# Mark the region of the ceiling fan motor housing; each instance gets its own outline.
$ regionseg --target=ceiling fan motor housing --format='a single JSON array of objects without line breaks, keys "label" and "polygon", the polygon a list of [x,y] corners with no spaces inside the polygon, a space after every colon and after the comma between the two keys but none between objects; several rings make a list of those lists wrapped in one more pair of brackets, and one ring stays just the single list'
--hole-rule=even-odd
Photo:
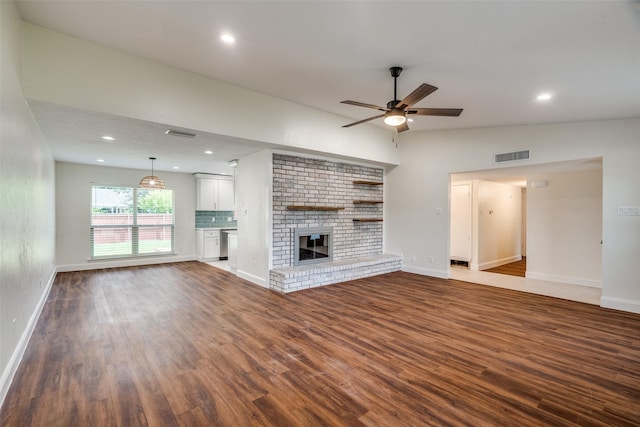
[{"label": "ceiling fan motor housing", "polygon": [[399,100],[392,100],[387,103],[387,109],[395,109],[396,105],[398,104]]}]

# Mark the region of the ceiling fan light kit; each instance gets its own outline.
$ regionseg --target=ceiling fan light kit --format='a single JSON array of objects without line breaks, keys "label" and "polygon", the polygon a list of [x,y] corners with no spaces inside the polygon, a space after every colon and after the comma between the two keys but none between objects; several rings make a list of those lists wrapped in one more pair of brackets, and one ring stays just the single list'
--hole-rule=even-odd
[{"label": "ceiling fan light kit", "polygon": [[385,113],[345,125],[342,127],[349,127],[383,117],[385,124],[395,127],[398,133],[409,130],[407,122],[407,115],[443,116],[444,117],[458,117],[463,110],[462,109],[440,108],[409,108],[439,88],[424,83],[402,100],[397,100],[397,80],[403,69],[400,67],[391,67],[389,70],[391,75],[394,79],[394,99],[388,102],[386,108],[375,105],[348,100],[342,101],[340,103],[378,110]]},{"label": "ceiling fan light kit", "polygon": [[393,109],[385,114],[384,123],[391,126],[397,126],[401,125],[406,122],[406,118],[403,111],[397,109]]}]

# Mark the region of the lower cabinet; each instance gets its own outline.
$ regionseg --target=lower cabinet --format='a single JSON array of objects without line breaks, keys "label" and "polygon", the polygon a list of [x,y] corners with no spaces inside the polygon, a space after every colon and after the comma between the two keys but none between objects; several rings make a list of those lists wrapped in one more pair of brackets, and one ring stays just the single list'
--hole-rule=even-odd
[{"label": "lower cabinet", "polygon": [[218,260],[220,257],[220,230],[204,229],[196,229],[196,254],[199,260],[204,261]]}]

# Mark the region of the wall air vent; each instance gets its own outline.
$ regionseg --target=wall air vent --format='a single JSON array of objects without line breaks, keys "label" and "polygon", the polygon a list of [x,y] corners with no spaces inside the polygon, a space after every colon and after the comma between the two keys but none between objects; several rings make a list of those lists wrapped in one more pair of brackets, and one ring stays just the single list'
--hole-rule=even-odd
[{"label": "wall air vent", "polygon": [[524,150],[522,151],[505,153],[495,154],[494,159],[495,163],[506,162],[520,160],[526,160],[530,159],[530,150]]},{"label": "wall air vent", "polygon": [[164,134],[171,135],[185,137],[192,138],[196,136],[196,134],[194,133],[172,129],[167,129]]}]

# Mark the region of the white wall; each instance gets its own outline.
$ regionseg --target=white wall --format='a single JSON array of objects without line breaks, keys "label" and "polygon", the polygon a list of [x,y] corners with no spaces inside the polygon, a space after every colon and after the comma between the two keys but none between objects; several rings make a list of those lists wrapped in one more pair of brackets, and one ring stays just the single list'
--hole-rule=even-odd
[{"label": "white wall", "polygon": [[526,215],[527,205],[526,200],[527,202],[527,192],[526,188],[521,188],[521,222],[521,253],[522,257],[527,257],[527,219]]},{"label": "white wall", "polygon": [[91,185],[105,185],[137,187],[141,178],[149,174],[150,170],[140,170],[84,165],[62,162],[55,162],[56,178],[55,195],[56,199],[56,260],[59,271],[70,271],[151,263],[181,261],[195,259],[195,205],[196,189],[195,180],[192,174],[164,172],[160,175],[168,189],[174,190],[175,256],[158,256],[111,260],[89,260],[90,217],[91,207]]},{"label": "white wall", "polygon": [[[617,206],[640,206],[640,193],[636,184],[640,181],[638,162],[640,158],[640,118],[630,119],[513,127],[405,133],[400,142],[400,166],[390,169],[385,180],[385,251],[404,254],[403,270],[441,277],[448,276],[449,234],[449,196],[449,173],[474,171],[516,166],[512,161],[508,166],[493,164],[493,153],[531,149],[532,159],[526,164],[540,164],[579,159],[603,158],[603,222],[602,306],[640,312],[640,279],[637,273],[637,261],[640,257],[640,216],[617,216]],[[439,215],[437,209],[443,209],[445,214]],[[413,253],[417,261],[410,261]]]},{"label": "white wall", "polygon": [[521,259],[520,247],[521,243],[521,189],[515,186],[481,180],[473,180],[474,189],[477,189],[477,202],[474,206],[473,214],[477,219],[477,228],[474,228],[474,236],[473,241],[477,242],[472,259],[471,270],[483,270],[516,261]]},{"label": "white wall", "polygon": [[238,265],[237,272],[239,276],[263,287],[268,287],[271,264],[272,216],[272,150],[264,150],[263,151],[241,158],[236,169],[236,186],[238,229]]},{"label": "white wall", "polygon": [[55,274],[54,255],[54,164],[52,156],[26,104],[21,87],[21,23],[14,2],[0,1],[0,178],[0,405],[4,398],[50,288]]},{"label": "white wall", "polygon": [[29,24],[25,24],[25,65],[24,69],[25,89],[28,98],[80,108],[241,138],[303,149],[318,153],[332,153],[351,158],[393,164],[397,158],[397,150],[391,142],[392,135],[388,129],[367,125],[346,129],[340,127],[349,119],[219,82],[199,75],[161,64]]},{"label": "white wall", "polygon": [[529,185],[527,205],[528,229],[529,238],[528,242],[527,277],[595,287],[601,287],[602,263],[602,169],[576,172],[549,174],[530,177],[534,181],[547,181],[547,187],[534,188]]}]

